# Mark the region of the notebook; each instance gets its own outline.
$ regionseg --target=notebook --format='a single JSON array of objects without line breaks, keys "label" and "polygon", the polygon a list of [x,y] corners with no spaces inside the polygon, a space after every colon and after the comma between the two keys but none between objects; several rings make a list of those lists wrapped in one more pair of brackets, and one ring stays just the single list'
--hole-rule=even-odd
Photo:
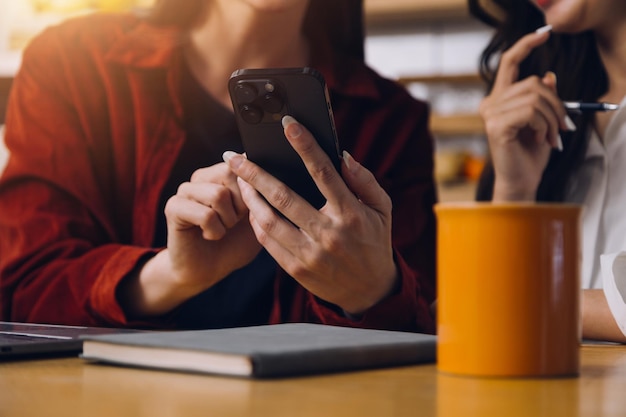
[{"label": "notebook", "polygon": [[352,328],[304,323],[291,323],[237,328],[94,336],[86,336],[82,357],[87,360],[119,365],[175,371],[216,374],[254,378],[282,377],[331,372],[343,372],[361,369],[385,367],[434,362],[436,353],[436,336],[424,334]]},{"label": "notebook", "polygon": [[84,335],[94,335],[134,332],[137,330],[115,329],[111,328],[89,327],[10,322],[0,322],[0,361],[13,359],[36,358],[50,356],[71,356],[78,355],[82,350],[83,341],[78,337]]}]

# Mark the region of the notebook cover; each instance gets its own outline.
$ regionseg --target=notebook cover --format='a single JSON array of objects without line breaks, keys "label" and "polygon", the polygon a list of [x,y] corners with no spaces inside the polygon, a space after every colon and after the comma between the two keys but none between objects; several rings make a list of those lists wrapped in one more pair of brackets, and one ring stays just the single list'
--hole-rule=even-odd
[{"label": "notebook cover", "polygon": [[[175,366],[170,363],[166,364],[156,355],[151,355],[157,348],[180,352],[204,353],[209,365],[216,355],[226,354],[248,358],[252,363],[252,370],[248,376],[260,378],[318,373],[403,365],[436,361],[436,336],[423,334],[352,328],[303,323],[284,324],[223,329],[163,332],[154,332],[142,334],[126,334],[85,337],[84,358],[127,365],[187,371],[207,372],[206,365],[195,367],[193,363]],[[145,355],[141,357],[142,365],[119,357],[115,360],[93,356],[88,352],[89,341],[109,343],[119,346],[138,347],[145,349]],[[228,370],[218,372],[228,374]]]}]

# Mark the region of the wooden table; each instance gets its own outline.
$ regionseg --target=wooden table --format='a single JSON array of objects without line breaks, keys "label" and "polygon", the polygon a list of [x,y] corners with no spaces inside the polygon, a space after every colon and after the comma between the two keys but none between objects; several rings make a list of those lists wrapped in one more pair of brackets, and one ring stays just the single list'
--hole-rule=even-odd
[{"label": "wooden table", "polygon": [[581,374],[579,378],[555,379],[499,379],[459,377],[439,374],[434,365],[427,365],[309,377],[259,381],[222,377],[154,371],[89,364],[75,358],[0,363],[0,416],[64,416],[148,417],[181,416],[189,417],[268,416],[274,417],[339,416],[395,416],[481,417],[538,416],[626,416],[626,346],[582,346]]}]

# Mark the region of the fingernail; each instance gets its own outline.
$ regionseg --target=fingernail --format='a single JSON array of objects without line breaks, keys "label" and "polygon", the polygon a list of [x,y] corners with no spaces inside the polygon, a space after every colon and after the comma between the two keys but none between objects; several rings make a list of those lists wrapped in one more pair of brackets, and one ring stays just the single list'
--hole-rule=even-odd
[{"label": "fingernail", "polygon": [[546,74],[546,76],[550,77],[554,82],[555,86],[557,83],[557,77],[555,72],[551,71],[547,71]]},{"label": "fingernail", "polygon": [[283,128],[287,128],[290,124],[297,123],[297,120],[291,116],[289,115],[285,115],[282,119],[282,124]]},{"label": "fingernail", "polygon": [[344,162],[346,166],[350,172],[355,173],[357,169],[357,165],[355,160],[354,159],[348,152],[344,150],[342,153],[342,157]]},{"label": "fingernail", "polygon": [[534,32],[539,35],[550,31],[552,30],[552,25],[546,25],[542,27],[541,27]]},{"label": "fingernail", "polygon": [[289,129],[288,135],[294,138],[299,137],[302,132],[300,125],[294,117],[287,115],[282,118],[282,125],[286,133]]},{"label": "fingernail", "polygon": [[237,177],[237,182],[238,186],[240,189],[243,197],[245,198],[248,188],[245,187],[250,187],[250,185],[244,180],[240,177]]},{"label": "fingernail", "polygon": [[239,154],[232,151],[225,151],[222,156],[223,160],[227,163],[230,168],[236,169],[242,164],[243,160],[243,156]]},{"label": "fingernail", "polygon": [[573,132],[577,130],[577,127],[570,117],[567,115],[565,115],[565,119],[564,120],[568,130]]},{"label": "fingernail", "polygon": [[350,164],[352,159],[350,154],[346,151],[344,150],[342,154],[343,160],[347,168],[350,170]]},{"label": "fingernail", "polygon": [[560,134],[558,134],[556,140],[557,138],[557,148],[559,151],[563,151],[563,142]]}]

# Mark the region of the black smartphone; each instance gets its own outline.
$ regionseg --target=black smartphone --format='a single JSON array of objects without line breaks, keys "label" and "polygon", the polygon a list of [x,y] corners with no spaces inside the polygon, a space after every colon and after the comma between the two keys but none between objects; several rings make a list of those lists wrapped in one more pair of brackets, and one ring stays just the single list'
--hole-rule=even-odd
[{"label": "black smartphone", "polygon": [[325,204],[326,200],[318,189],[300,157],[285,138],[281,122],[284,115],[293,116],[313,134],[322,149],[327,153],[336,169],[340,172],[340,153],[330,100],[326,84],[321,74],[313,68],[299,68],[259,69],[241,69],[234,72],[229,81],[229,91],[239,132],[247,157],[308,201],[313,206],[319,209]]}]

